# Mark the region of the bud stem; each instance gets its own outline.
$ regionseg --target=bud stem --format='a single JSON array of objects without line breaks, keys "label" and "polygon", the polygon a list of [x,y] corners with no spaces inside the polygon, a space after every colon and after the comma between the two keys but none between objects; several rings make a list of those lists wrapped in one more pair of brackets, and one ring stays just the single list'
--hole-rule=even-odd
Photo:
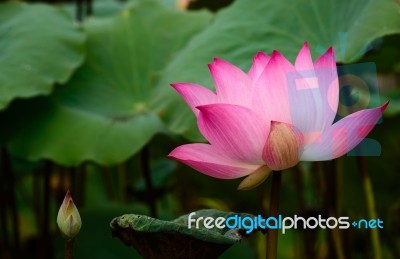
[{"label": "bud stem", "polygon": [[66,240],[65,243],[65,259],[73,259],[73,239],[71,240]]},{"label": "bud stem", "polygon": [[[279,206],[280,187],[281,181],[281,171],[274,171],[272,174],[272,183],[270,195],[270,200],[269,217],[273,217],[278,218]],[[275,259],[277,258],[278,236],[278,230],[276,229],[268,229],[267,238],[267,258],[270,259]]]}]

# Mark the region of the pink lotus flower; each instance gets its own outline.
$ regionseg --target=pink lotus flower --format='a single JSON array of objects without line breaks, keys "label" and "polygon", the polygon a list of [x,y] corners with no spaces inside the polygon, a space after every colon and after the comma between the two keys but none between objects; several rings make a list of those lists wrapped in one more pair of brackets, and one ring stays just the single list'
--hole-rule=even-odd
[{"label": "pink lotus flower", "polygon": [[306,42],[298,54],[294,66],[278,51],[274,51],[270,57],[261,52],[255,56],[252,66],[247,74],[235,66],[221,59],[214,59],[214,63],[209,65],[216,89],[216,93],[202,86],[189,83],[177,83],[171,84],[184,99],[197,117],[198,128],[210,144],[197,143],[179,146],[171,152],[169,156],[207,175],[217,178],[230,179],[248,176],[240,185],[238,189],[251,189],[266,179],[272,170],[282,170],[292,167],[300,161],[317,161],[334,159],[347,153],[360,143],[379,120],[388,103],[378,108],[361,110],[333,123],[337,111],[339,99],[339,86],[335,60],[332,47],[313,63],[308,45]]}]

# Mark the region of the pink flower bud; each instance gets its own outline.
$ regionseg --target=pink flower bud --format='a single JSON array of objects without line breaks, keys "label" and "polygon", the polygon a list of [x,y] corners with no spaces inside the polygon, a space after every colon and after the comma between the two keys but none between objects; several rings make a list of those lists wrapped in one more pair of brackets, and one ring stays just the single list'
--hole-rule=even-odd
[{"label": "pink flower bud", "polygon": [[272,121],[270,131],[265,148],[264,146],[263,158],[267,165],[273,170],[283,170],[295,166],[299,161],[299,153],[300,149],[303,144],[303,137],[301,133],[293,126],[289,124],[278,122]]},{"label": "pink flower bud", "polygon": [[79,212],[72,199],[69,191],[68,191],[58,212],[57,219],[57,224],[64,238],[68,240],[73,239],[77,235],[80,230],[82,224]]}]

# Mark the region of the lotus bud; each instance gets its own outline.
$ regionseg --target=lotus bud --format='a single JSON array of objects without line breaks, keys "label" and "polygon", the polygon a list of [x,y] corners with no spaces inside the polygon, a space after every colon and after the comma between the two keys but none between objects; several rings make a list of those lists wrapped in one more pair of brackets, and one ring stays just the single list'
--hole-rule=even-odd
[{"label": "lotus bud", "polygon": [[299,152],[304,142],[302,134],[293,126],[289,124],[273,121],[271,123],[271,128],[263,154],[263,159],[270,169],[277,171],[282,170],[295,166],[299,161]]},{"label": "lotus bud", "polygon": [[69,191],[68,191],[58,212],[57,220],[57,224],[60,231],[65,239],[71,240],[77,235],[80,230],[81,226],[81,220],[79,212],[72,199]]}]

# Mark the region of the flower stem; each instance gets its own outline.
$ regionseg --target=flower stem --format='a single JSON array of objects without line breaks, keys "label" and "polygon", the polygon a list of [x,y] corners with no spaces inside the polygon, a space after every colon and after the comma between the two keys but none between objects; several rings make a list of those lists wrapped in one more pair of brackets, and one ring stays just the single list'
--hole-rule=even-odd
[{"label": "flower stem", "polygon": [[107,197],[109,201],[115,201],[115,191],[113,187],[113,184],[112,173],[109,167],[103,166],[102,169],[103,173],[102,174],[104,186],[106,191]]},{"label": "flower stem", "polygon": [[[270,201],[269,216],[277,218],[278,217],[279,207],[280,186],[281,182],[281,171],[274,171],[272,175],[272,183],[270,195]],[[275,259],[277,258],[278,236],[278,230],[276,229],[268,229],[267,240],[267,258],[270,259]]]},{"label": "flower stem", "polygon": [[76,18],[77,22],[82,22],[83,18],[83,0],[76,0]]},{"label": "flower stem", "polygon": [[91,16],[93,13],[93,0],[86,0],[86,14],[87,16]]},{"label": "flower stem", "polygon": [[43,184],[42,187],[42,202],[43,206],[42,209],[41,232],[41,243],[40,241],[41,248],[41,252],[40,258],[46,258],[44,259],[52,258],[52,244],[50,232],[51,204],[51,192],[50,181],[52,173],[52,169],[53,165],[51,161],[46,161],[42,169]]},{"label": "flower stem", "polygon": [[[357,162],[360,173],[362,177],[363,186],[366,198],[367,205],[368,211],[368,215],[370,219],[376,219],[377,217],[374,195],[372,186],[365,162],[364,157],[358,156],[357,158]],[[373,254],[373,258],[378,259],[382,259],[382,251],[379,237],[378,228],[371,228],[371,239]]]},{"label": "flower stem", "polygon": [[150,211],[151,217],[157,217],[156,202],[155,192],[153,184],[151,175],[150,162],[150,158],[149,149],[148,147],[144,147],[141,152],[141,163],[143,175],[146,184],[148,204],[150,208]]},{"label": "flower stem", "polygon": [[126,195],[129,184],[128,182],[127,163],[128,162],[122,162],[118,167],[118,171],[119,187],[120,193],[119,195],[122,202],[122,203],[126,203],[127,199]]},{"label": "flower stem", "polygon": [[73,240],[66,240],[65,243],[65,259],[72,259],[73,257]]},{"label": "flower stem", "polygon": [[[372,186],[366,164],[365,159],[361,154],[359,149],[356,159],[357,159],[357,164],[360,175],[361,174],[363,185],[364,192],[366,197],[368,215],[370,219],[376,219],[377,217],[374,195]],[[373,258],[378,259],[382,259],[382,251],[379,237],[378,228],[371,228],[371,237],[370,235],[372,246]],[[349,113],[353,113],[354,111],[349,104]]]}]

